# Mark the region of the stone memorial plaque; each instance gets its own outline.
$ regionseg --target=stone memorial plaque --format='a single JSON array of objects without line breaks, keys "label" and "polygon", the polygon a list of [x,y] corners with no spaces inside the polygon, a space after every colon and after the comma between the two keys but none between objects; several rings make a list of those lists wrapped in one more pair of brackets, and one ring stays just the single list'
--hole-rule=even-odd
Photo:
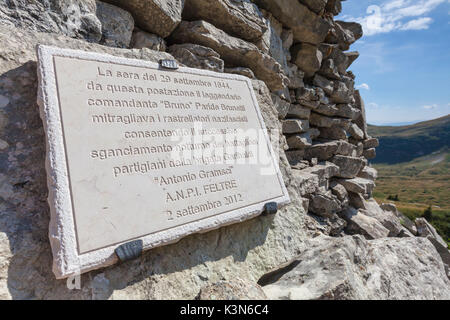
[{"label": "stone memorial plaque", "polygon": [[51,211],[50,236],[54,259],[53,269],[58,279],[115,263],[118,259],[115,250],[121,245],[138,240],[144,250],[177,241],[188,234],[206,231],[253,217],[261,213],[266,203],[275,202],[281,205],[290,201],[278,167],[278,157],[272,149],[250,80],[242,76],[181,67],[175,70],[164,68],[153,62],[115,57],[108,55],[42,46],[38,46],[39,106],[47,137],[47,166],[50,207]]}]

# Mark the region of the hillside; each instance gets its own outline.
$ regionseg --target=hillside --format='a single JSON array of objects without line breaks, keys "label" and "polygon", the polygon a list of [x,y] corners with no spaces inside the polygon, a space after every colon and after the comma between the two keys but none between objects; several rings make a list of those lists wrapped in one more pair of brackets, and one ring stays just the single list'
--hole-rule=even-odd
[{"label": "hillside", "polygon": [[403,126],[378,126],[368,125],[368,131],[371,136],[376,137],[380,140],[380,145],[377,149],[377,157],[371,161],[374,163],[379,163],[392,164],[411,161],[416,158],[428,155],[441,149],[450,147],[450,114],[440,118],[411,125]]},{"label": "hillside", "polygon": [[397,205],[398,209],[412,219],[421,216],[430,205],[433,213],[431,222],[445,240],[450,242],[450,181],[450,150],[449,146],[450,134],[450,116],[446,116],[437,119],[406,126],[369,126],[369,132],[372,136],[379,137],[380,145],[377,149],[377,157],[372,161],[374,166],[378,171],[378,177],[373,196],[379,202],[393,202]]}]

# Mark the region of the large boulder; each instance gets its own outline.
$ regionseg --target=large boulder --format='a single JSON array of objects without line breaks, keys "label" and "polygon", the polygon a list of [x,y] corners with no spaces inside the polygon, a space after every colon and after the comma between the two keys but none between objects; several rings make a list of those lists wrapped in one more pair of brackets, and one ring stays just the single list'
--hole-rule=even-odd
[{"label": "large boulder", "polygon": [[301,43],[292,47],[291,52],[293,61],[299,68],[301,70],[305,73],[305,77],[309,78],[313,77],[316,72],[320,69],[322,61],[322,53],[318,50],[317,46],[307,43]]},{"label": "large boulder", "polygon": [[129,47],[134,27],[134,20],[130,13],[116,6],[99,1],[97,1],[97,8],[96,12],[102,26],[102,38],[100,43],[109,46],[124,48],[128,48]]},{"label": "large boulder", "polygon": [[365,214],[362,210],[358,210],[352,207],[349,207],[339,213],[340,217],[347,221],[347,226],[345,230],[347,234],[359,234],[363,235],[367,239],[374,239],[387,237],[389,234],[389,230],[382,225],[378,220]]},{"label": "large boulder", "polygon": [[170,37],[175,43],[193,43],[212,48],[215,51],[220,54],[221,58],[228,64],[235,66],[240,66],[249,67],[255,74],[257,78],[264,81],[272,91],[281,90],[289,81],[282,72],[281,65],[270,56],[262,52],[253,44],[231,36],[206,21],[195,21],[191,22],[183,21]]},{"label": "large boulder", "polygon": [[158,35],[164,38],[170,35],[170,34],[177,26],[181,21],[181,13],[182,15],[184,0],[103,0],[106,2],[113,4],[126,10],[132,14],[138,26],[144,30]]},{"label": "large boulder", "polygon": [[276,18],[279,21],[286,27],[292,29],[295,42],[305,42],[313,44],[318,44],[324,41],[330,27],[329,23],[312,11],[306,6],[302,4],[297,0],[279,0],[275,1],[271,0],[255,0],[254,2],[259,6],[271,12]]},{"label": "large boulder", "polygon": [[234,1],[232,0],[217,0],[213,1],[207,0],[185,0],[184,9],[182,15],[184,20],[192,21],[197,20],[205,20],[233,36],[241,38],[248,41],[255,42],[259,40],[267,29],[264,16],[257,6],[249,0]]},{"label": "large boulder", "polygon": [[199,45],[186,43],[187,44],[177,44],[173,45],[168,48],[168,52],[176,58],[180,62],[189,67],[210,70],[218,72],[224,72],[224,61],[220,59],[220,55],[211,48]]},{"label": "large boulder", "polygon": [[130,47],[138,49],[146,48],[159,51],[166,51],[166,44],[164,40],[160,36],[135,28],[133,31],[131,40]]},{"label": "large boulder", "polygon": [[446,300],[450,299],[450,282],[446,276],[442,262],[436,251],[427,240],[418,238],[407,238],[397,239],[389,238],[372,240],[368,241],[360,236],[347,236],[339,238],[320,236],[309,241],[299,256],[281,269],[273,270],[259,281],[269,299],[312,300],[384,299],[392,300],[413,299],[439,299]]},{"label": "large boulder", "polygon": [[68,0],[18,0],[13,1],[0,1],[0,23],[36,31],[62,34],[74,38],[85,39],[92,42],[100,42],[102,35],[102,26],[96,14],[96,0],[90,0],[78,1]]},{"label": "large boulder", "polygon": [[352,178],[356,177],[365,163],[361,158],[348,156],[338,155],[336,155],[331,159],[331,163],[332,162],[339,167],[339,171],[338,176],[342,178]]}]

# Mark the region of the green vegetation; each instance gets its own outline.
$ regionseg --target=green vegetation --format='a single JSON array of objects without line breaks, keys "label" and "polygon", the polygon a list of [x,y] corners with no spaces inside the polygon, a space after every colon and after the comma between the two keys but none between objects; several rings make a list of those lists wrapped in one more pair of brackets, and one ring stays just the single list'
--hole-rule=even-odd
[{"label": "green vegetation", "polygon": [[374,192],[374,197],[379,203],[391,201],[395,203],[398,209],[412,220],[418,217],[425,217],[436,229],[446,242],[450,244],[450,116],[445,117],[408,126],[394,127],[381,127],[369,126],[369,134],[380,139],[380,145],[377,149],[377,157],[372,165],[378,170],[377,186]]}]

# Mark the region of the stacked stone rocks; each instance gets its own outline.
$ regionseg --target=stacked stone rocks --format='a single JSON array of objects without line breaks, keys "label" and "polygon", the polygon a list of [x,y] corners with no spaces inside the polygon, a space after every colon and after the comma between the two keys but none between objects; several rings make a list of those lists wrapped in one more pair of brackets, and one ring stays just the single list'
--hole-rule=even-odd
[{"label": "stacked stone rocks", "polygon": [[[363,99],[354,87],[355,75],[348,69],[358,56],[358,52],[349,51],[350,45],[363,35],[360,24],[333,20],[341,12],[341,0],[53,0],[17,0],[0,3],[0,149],[5,155],[0,160],[0,298],[77,298],[81,299],[130,298],[265,298],[336,299],[400,299],[411,298],[448,299],[450,294],[448,275],[450,255],[445,242],[423,218],[411,221],[390,204],[378,205],[371,197],[377,173],[368,163],[375,155],[378,140],[368,136]],[[173,57],[186,66],[242,75],[251,78],[269,132],[280,131],[280,141],[272,141],[274,148],[280,148],[280,167],[292,201],[274,216],[267,216],[184,239],[176,244],[154,249],[140,259],[83,275],[80,290],[68,291],[65,282],[56,281],[50,269],[51,259],[48,237],[48,212],[44,163],[45,140],[36,105],[37,80],[34,48],[37,43],[107,53],[131,58],[155,61]]]}]

